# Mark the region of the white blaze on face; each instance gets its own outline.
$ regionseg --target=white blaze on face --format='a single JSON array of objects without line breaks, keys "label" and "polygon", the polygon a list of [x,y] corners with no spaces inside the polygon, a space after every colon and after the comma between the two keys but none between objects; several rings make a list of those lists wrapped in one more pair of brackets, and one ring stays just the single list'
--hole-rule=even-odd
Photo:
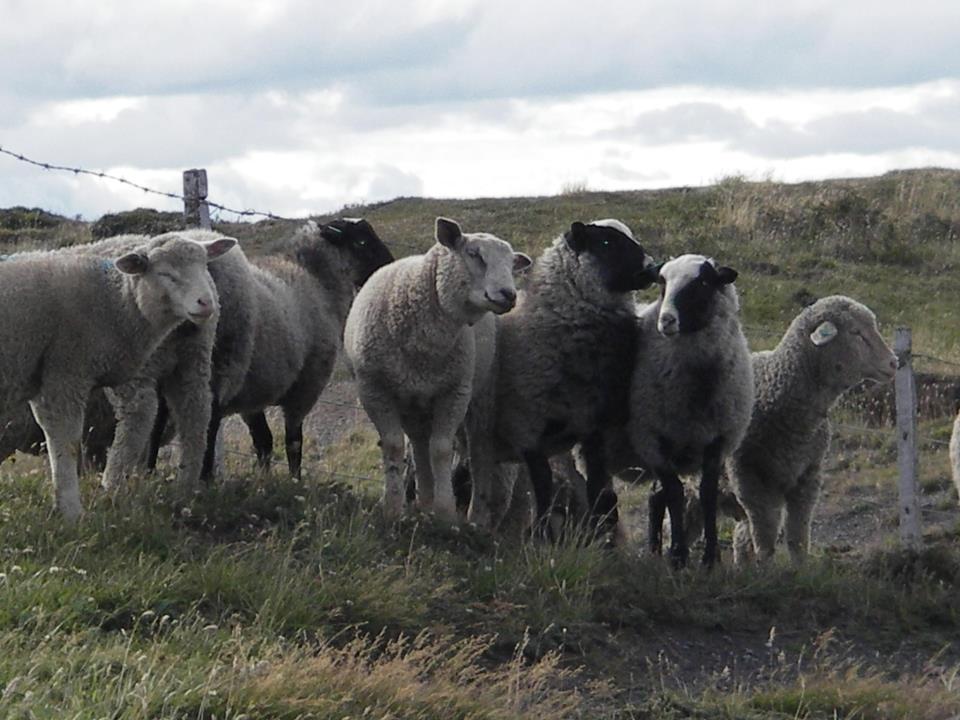
[{"label": "white blaze on face", "polygon": [[678,334],[680,329],[680,311],[677,305],[677,294],[692,282],[698,282],[703,263],[710,261],[704,255],[687,254],[666,262],[661,268],[660,275],[663,286],[663,295],[658,320],[658,331],[665,336],[672,336]]}]

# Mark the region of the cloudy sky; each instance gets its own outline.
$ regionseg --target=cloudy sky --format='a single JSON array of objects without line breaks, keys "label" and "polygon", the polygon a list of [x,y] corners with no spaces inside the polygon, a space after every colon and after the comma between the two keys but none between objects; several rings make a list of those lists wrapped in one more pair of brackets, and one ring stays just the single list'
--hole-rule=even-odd
[{"label": "cloudy sky", "polygon": [[[246,0],[156,0],[146,3],[112,0],[0,0],[0,146],[46,162],[102,170],[160,190],[179,192],[183,168],[207,167],[212,201],[290,215],[334,210],[347,203],[414,195],[461,197],[555,194],[567,186],[618,189],[707,184],[729,174],[788,180],[880,174],[890,169],[933,165],[960,168],[960,3],[943,0],[590,0]],[[86,218],[142,205],[175,210],[179,204],[105,181],[39,170],[0,154],[0,207],[26,204]]]}]

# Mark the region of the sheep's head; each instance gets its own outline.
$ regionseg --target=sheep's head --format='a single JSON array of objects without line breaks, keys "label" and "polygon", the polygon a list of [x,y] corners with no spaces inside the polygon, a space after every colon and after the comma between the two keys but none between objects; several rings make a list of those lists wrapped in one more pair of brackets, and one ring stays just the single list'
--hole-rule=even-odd
[{"label": "sheep's head", "polygon": [[606,291],[614,293],[624,293],[649,287],[656,280],[655,263],[624,223],[614,219],[607,219],[590,223],[574,222],[564,236],[567,246],[579,257],[581,264],[591,268]]},{"label": "sheep's head", "polygon": [[174,233],[155,237],[142,247],[115,259],[114,264],[119,271],[133,278],[138,306],[148,320],[160,326],[172,322],[189,321],[197,325],[203,324],[216,315],[218,309],[216,289],[207,269],[207,263],[221,256],[237,244],[236,239],[224,237],[198,242]]},{"label": "sheep's head", "polygon": [[320,236],[333,245],[346,253],[349,265],[352,271],[354,284],[359,287],[379,268],[392,262],[394,258],[390,251],[367,220],[360,218],[338,218],[320,227]]},{"label": "sheep's head", "polygon": [[805,309],[801,315],[801,342],[808,338],[808,349],[816,359],[822,379],[844,390],[864,380],[887,383],[893,379],[897,366],[896,357],[879,332],[875,315],[869,308],[850,298],[843,296],[831,296],[822,299]]},{"label": "sheep's head", "polygon": [[735,312],[740,308],[732,285],[739,274],[731,268],[717,265],[713,260],[701,255],[687,254],[671,260],[660,266],[657,281],[660,285],[661,296],[657,328],[662,335],[671,336],[698,332],[708,326],[720,312]]},{"label": "sheep's head", "polygon": [[460,226],[454,221],[444,218],[436,218],[436,240],[458,256],[465,269],[469,284],[467,302],[468,308],[473,312],[491,312],[502,315],[512,309],[516,303],[517,293],[513,274],[529,266],[532,261],[526,254],[514,252],[509,243],[489,233],[462,233]]}]

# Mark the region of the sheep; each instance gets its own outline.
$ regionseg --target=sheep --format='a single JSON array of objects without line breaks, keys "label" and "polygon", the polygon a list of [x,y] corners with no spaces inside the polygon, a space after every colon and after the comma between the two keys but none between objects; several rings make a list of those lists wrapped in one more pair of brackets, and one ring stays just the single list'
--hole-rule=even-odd
[{"label": "sheep", "polygon": [[[553,475],[548,458],[582,441],[589,457],[588,500],[598,521],[612,511],[601,440],[604,428],[627,421],[629,380],[634,361],[636,326],[633,291],[651,286],[655,278],[654,263],[628,227],[618,220],[610,219],[588,223],[574,222],[538,259],[515,311],[499,319],[496,401],[491,452],[479,453],[481,460],[489,456],[499,462],[525,462],[534,491],[541,531],[552,534],[546,520],[553,501]],[[508,474],[473,463],[474,497],[487,495],[492,503],[508,504],[511,493],[509,488],[497,488],[494,479]],[[502,515],[505,509],[498,504],[490,510],[494,517]]]},{"label": "sheep", "polygon": [[733,489],[746,514],[748,524],[740,523],[735,533],[734,560],[741,563],[746,556],[750,539],[759,560],[773,556],[786,509],[785,532],[788,549],[795,562],[803,559],[809,551],[812,515],[822,486],[821,468],[831,435],[827,413],[844,392],[864,380],[888,383],[896,375],[897,359],[879,333],[874,313],[857,301],[845,296],[827,296],[804,309],[793,321],[774,350],[752,354],[756,388],[756,404],[746,437],[727,463],[727,470]]},{"label": "sheep", "polygon": [[[220,320],[197,327],[191,322],[184,323],[166,336],[134,376],[125,382],[105,390],[114,411],[110,413],[94,392],[92,408],[98,411],[84,422],[84,427],[94,429],[101,446],[92,448],[95,457],[102,457],[103,438],[112,438],[103,469],[102,485],[108,489],[115,488],[133,471],[142,465],[150,443],[155,443],[148,456],[150,469],[155,465],[157,432],[150,438],[158,406],[157,390],[173,418],[181,439],[181,449],[178,481],[185,486],[193,486],[201,475],[212,403],[211,394],[229,397],[237,391],[247,370],[253,347],[253,281],[247,260],[239,247],[209,266],[208,271],[216,287],[220,309]],[[141,235],[122,235],[92,243],[49,251],[21,253],[9,256],[7,263],[52,254],[69,256],[86,255],[106,259],[133,250],[148,239]],[[7,422],[26,432],[33,423],[29,407],[25,404],[7,413]],[[222,236],[208,230],[187,230],[178,232],[180,237],[208,244]],[[30,431],[11,439],[8,444],[31,445]]]},{"label": "sheep", "polygon": [[344,334],[345,356],[356,378],[361,402],[379,434],[384,467],[383,513],[387,519],[397,519],[404,511],[404,433],[413,445],[418,500],[422,508],[433,511],[445,521],[457,518],[451,479],[453,437],[465,419],[472,394],[485,382],[493,356],[490,346],[496,332],[488,315],[508,313],[517,301],[513,273],[531,264],[527,256],[514,252],[508,243],[488,233],[463,233],[457,222],[441,217],[436,219],[435,244],[425,254],[408,257],[378,270],[360,290],[348,316]]},{"label": "sheep", "polygon": [[71,522],[82,514],[77,475],[78,451],[82,434],[84,408],[92,388],[118,386],[133,377],[167,335],[187,320],[200,329],[216,319],[218,309],[216,293],[207,270],[207,262],[226,253],[237,244],[235,239],[219,237],[201,244],[174,232],[148,240],[112,260],[81,254],[39,254],[0,264],[0,417],[27,400],[46,437],[57,509]]},{"label": "sheep", "polygon": [[[651,495],[649,541],[652,552],[661,552],[664,510],[669,510],[671,527],[671,557],[676,565],[686,564],[688,549],[684,525],[683,487],[679,475],[700,472],[699,496],[704,518],[704,564],[710,566],[718,560],[716,517],[719,480],[724,460],[739,446],[747,430],[754,401],[753,373],[748,347],[739,320],[739,300],[734,284],[738,272],[702,255],[688,254],[668,261],[659,268],[660,300],[640,310],[640,344],[632,379],[626,437],[635,456],[614,451],[617,469],[633,465],[649,468],[660,481],[662,490]],[[607,442],[617,444],[615,436]]]},{"label": "sheep", "polygon": [[960,495],[960,413],[958,413],[953,425],[949,445],[949,457],[950,461],[952,478],[959,497]]},{"label": "sheep", "polygon": [[[300,478],[302,461],[302,424],[330,378],[342,337],[344,324],[356,290],[376,269],[393,261],[393,257],[366,219],[345,218],[321,225],[311,220],[298,230],[289,245],[287,257],[275,256],[255,259],[250,265],[253,280],[255,316],[252,353],[240,387],[229,393],[220,392],[212,413],[204,471],[206,477],[212,473],[216,437],[221,419],[239,412],[250,431],[260,467],[268,467],[273,449],[273,439],[263,409],[279,405],[284,413],[286,458],[291,477]],[[224,318],[225,324],[244,325],[248,319]],[[230,353],[218,340],[214,356]]]}]

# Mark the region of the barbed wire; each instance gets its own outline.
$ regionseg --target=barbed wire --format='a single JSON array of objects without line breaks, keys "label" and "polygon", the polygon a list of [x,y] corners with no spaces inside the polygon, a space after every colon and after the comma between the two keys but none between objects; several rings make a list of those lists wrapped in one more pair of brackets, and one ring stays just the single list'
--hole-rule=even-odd
[{"label": "barbed wire", "polygon": [[928,354],[920,353],[913,353],[913,358],[937,363],[958,368],[960,368],[960,362],[949,360]]},{"label": "barbed wire", "polygon": [[[17,160],[48,171],[60,171],[112,181],[141,191],[145,193],[183,202],[187,201],[187,197],[180,193],[158,190],[106,172],[90,170],[85,168],[62,165],[36,160],[4,147],[0,146],[0,154],[6,155]],[[209,208],[241,217],[262,217],[268,219],[289,222],[304,220],[304,218],[292,218],[279,215],[270,211],[263,211],[252,209],[238,210],[207,199],[201,199]],[[424,251],[419,246],[401,241],[389,241],[388,244],[400,247],[420,253]]]}]

